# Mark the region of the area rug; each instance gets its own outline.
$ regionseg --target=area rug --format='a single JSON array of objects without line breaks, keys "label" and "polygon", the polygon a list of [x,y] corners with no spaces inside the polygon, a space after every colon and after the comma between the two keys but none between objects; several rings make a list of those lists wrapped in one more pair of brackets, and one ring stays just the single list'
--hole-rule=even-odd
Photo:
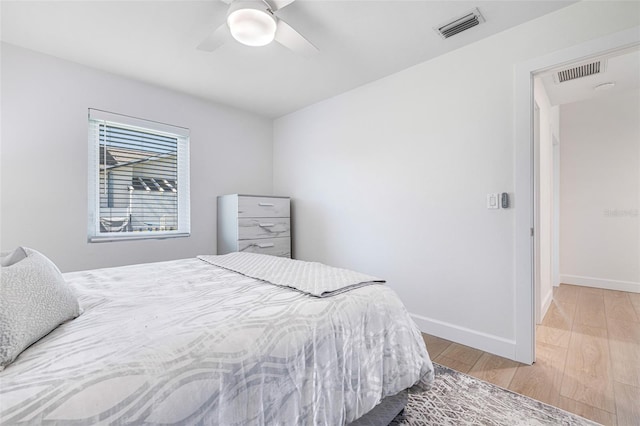
[{"label": "area rug", "polygon": [[434,363],[435,371],[435,380],[431,390],[420,394],[410,394],[406,408],[389,424],[394,426],[405,425],[413,426],[434,425],[493,425],[497,426],[532,425],[592,426],[597,424],[581,417],[513,392]]}]

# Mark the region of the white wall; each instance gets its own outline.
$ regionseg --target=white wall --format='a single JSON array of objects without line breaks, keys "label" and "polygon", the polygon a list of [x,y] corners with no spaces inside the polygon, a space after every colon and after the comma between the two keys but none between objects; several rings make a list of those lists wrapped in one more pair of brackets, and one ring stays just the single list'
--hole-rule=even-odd
[{"label": "white wall", "polygon": [[538,171],[539,205],[538,212],[536,242],[539,246],[537,251],[538,259],[539,276],[537,277],[539,289],[536,299],[536,323],[541,322],[551,303],[553,294],[553,259],[554,255],[553,244],[553,221],[555,205],[554,200],[554,175],[553,140],[559,140],[559,107],[551,105],[546,91],[541,81],[537,77],[534,82],[534,99],[539,108],[539,147],[537,147],[538,161]]},{"label": "white wall", "polygon": [[[50,257],[65,271],[192,257],[204,253],[216,253],[216,195],[228,193],[272,193],[272,120],[89,68],[6,44],[2,44],[1,175],[1,250],[9,250],[18,245],[25,245],[41,251]],[[95,108],[191,128],[191,238],[87,244],[87,108]]]},{"label": "white wall", "polygon": [[[274,192],[294,196],[294,254],[299,258],[317,260],[386,277],[424,331],[513,358],[515,350],[514,210],[486,210],[487,192],[514,192],[514,64],[639,24],[638,3],[582,2],[541,18],[278,119],[274,126]],[[517,209],[517,193],[513,201]]]},{"label": "white wall", "polygon": [[562,105],[560,109],[561,119],[561,255],[560,262],[562,282],[640,292],[640,216],[640,94],[636,93],[627,94]]}]

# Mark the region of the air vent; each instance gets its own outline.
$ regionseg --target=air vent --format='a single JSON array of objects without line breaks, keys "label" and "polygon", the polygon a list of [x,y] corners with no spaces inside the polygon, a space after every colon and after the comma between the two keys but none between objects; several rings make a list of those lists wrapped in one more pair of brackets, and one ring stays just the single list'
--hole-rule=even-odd
[{"label": "air vent", "polygon": [[555,76],[558,83],[561,83],[572,80],[585,77],[603,72],[604,68],[602,61],[594,62],[577,66],[568,69],[562,70],[557,72]]},{"label": "air vent", "polygon": [[463,15],[437,27],[435,29],[441,37],[445,39],[478,25],[483,22],[485,22],[485,19],[477,8],[476,8],[471,11]]}]

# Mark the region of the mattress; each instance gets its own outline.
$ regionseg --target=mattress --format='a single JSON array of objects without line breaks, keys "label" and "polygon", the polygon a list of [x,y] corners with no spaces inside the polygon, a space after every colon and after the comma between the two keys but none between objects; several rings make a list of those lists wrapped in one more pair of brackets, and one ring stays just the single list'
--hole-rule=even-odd
[{"label": "mattress", "polygon": [[396,395],[404,389],[419,390],[427,388],[433,379],[433,368],[419,332],[397,296],[387,285],[369,285],[321,299],[233,272],[195,258],[174,261],[68,273],[64,276],[78,295],[83,314],[57,328],[25,351],[0,374],[0,421],[4,424],[103,424],[336,425],[349,423],[363,416],[388,396]]}]

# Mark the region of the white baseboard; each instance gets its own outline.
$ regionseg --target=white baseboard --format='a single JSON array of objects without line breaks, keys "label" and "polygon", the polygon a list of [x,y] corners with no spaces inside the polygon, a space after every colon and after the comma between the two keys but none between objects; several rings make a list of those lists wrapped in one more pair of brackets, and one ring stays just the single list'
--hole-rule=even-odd
[{"label": "white baseboard", "polygon": [[560,277],[562,283],[590,287],[629,292],[640,293],[640,282],[622,281],[597,278],[563,274]]},{"label": "white baseboard", "polygon": [[542,320],[545,316],[550,306],[553,299],[553,291],[551,288],[550,291],[545,295],[543,300],[542,303],[540,317],[540,322],[542,322]]},{"label": "white baseboard", "polygon": [[422,332],[461,344],[485,351],[508,359],[515,360],[516,352],[516,344],[515,340],[507,339],[452,324],[415,314],[410,314]]}]

